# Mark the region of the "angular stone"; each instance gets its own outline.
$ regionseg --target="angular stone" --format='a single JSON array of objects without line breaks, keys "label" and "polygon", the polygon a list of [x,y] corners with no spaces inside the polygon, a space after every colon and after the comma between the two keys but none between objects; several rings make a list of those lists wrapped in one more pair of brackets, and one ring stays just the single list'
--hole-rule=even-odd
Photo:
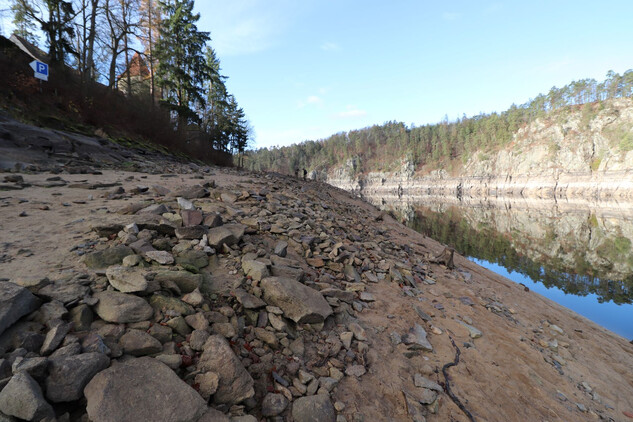
[{"label": "angular stone", "polygon": [[144,253],[148,258],[162,265],[169,265],[174,263],[174,258],[172,254],[166,251],[148,251]]},{"label": "angular stone", "polygon": [[207,233],[206,229],[200,225],[196,225],[194,226],[180,227],[176,228],[175,234],[178,239],[185,239],[189,240],[200,239]]},{"label": "angular stone", "polygon": [[90,329],[90,326],[93,320],[93,313],[89,306],[85,304],[80,304],[70,310],[70,318],[73,323],[74,329],[77,332],[86,331]]},{"label": "angular stone", "polygon": [[433,351],[433,348],[427,338],[427,334],[423,327],[416,323],[409,331],[409,333],[402,337],[402,341],[407,345],[413,345],[427,351]]},{"label": "angular stone", "polygon": [[191,326],[195,330],[206,330],[209,326],[209,321],[203,313],[199,312],[192,315],[185,316],[185,320],[189,326]]},{"label": "angular stone", "polygon": [[278,415],[285,410],[289,403],[288,399],[282,394],[268,393],[262,401],[262,416],[266,417],[270,417]]},{"label": "angular stone", "polygon": [[342,343],[345,348],[349,350],[351,349],[351,344],[353,337],[353,332],[341,332],[339,336]]},{"label": "angular stone", "polygon": [[177,197],[177,202],[181,210],[195,210],[195,207],[193,203],[189,200],[182,197]]},{"label": "angular stone", "polygon": [[157,310],[162,312],[169,311],[173,311],[179,314],[184,315],[191,315],[195,313],[193,307],[177,298],[162,295],[154,294],[150,299],[149,303],[151,307]]},{"label": "angular stone", "polygon": [[83,259],[84,264],[90,268],[98,269],[108,267],[108,266],[121,264],[124,257],[129,255],[133,255],[134,251],[130,247],[123,245],[118,245],[104,250],[86,254]]},{"label": "angular stone", "polygon": [[303,269],[286,266],[277,265],[273,265],[270,269],[271,276],[289,278],[293,279],[297,281],[303,281],[304,273]]},{"label": "angular stone", "polygon": [[232,246],[238,242],[237,238],[233,234],[233,232],[224,226],[220,226],[209,229],[208,234],[208,241],[209,245],[217,250],[221,248],[222,245]]},{"label": "angular stone", "polygon": [[44,357],[35,357],[29,358],[17,357],[14,362],[12,368],[13,375],[19,372],[26,372],[37,381],[43,380],[47,372],[48,368],[48,359]]},{"label": "angular stone", "polygon": [[191,334],[189,339],[189,343],[192,349],[198,351],[202,351],[205,343],[211,335],[207,331],[203,330],[194,330]]},{"label": "angular stone", "polygon": [[181,210],[180,214],[183,222],[183,226],[187,227],[192,226],[197,226],[201,224],[203,220],[203,217],[201,211],[195,210]]},{"label": "angular stone", "polygon": [[236,289],[235,294],[236,298],[241,305],[246,309],[258,309],[267,306],[265,302],[259,298],[247,292],[243,289]]},{"label": "angular stone", "polygon": [[122,336],[119,343],[123,349],[123,352],[134,356],[141,356],[159,353],[162,351],[162,345],[159,340],[158,340],[146,332],[132,329]]},{"label": "angular stone", "polygon": [[27,289],[5,281],[0,281],[0,334],[16,322],[22,317],[36,310],[40,306],[40,301]]},{"label": "angular stone", "polygon": [[211,372],[207,372],[205,373],[196,375],[195,379],[195,383],[199,385],[199,394],[203,397],[207,402],[211,396],[216,393],[219,383],[219,377],[217,373]]},{"label": "angular stone", "polygon": [[72,356],[55,358],[50,360],[49,375],[45,380],[46,390],[46,397],[53,402],[66,402],[78,400],[83,397],[83,389],[96,374],[109,366],[110,360],[107,356],[101,353],[85,353]]},{"label": "angular stone", "polygon": [[41,355],[47,355],[53,352],[59,345],[66,335],[71,330],[73,326],[72,322],[68,323],[64,323],[60,320],[58,320],[58,323],[53,326],[47,333],[40,352]]},{"label": "angular stone", "polygon": [[126,323],[143,321],[148,320],[153,316],[153,308],[143,299],[134,295],[111,291],[105,291],[94,294],[99,301],[94,309],[101,319],[109,322],[120,323]]},{"label": "angular stone", "polygon": [[150,328],[148,333],[158,340],[162,343],[166,343],[172,340],[173,331],[170,327],[159,324],[153,324]]},{"label": "angular stone", "polygon": [[45,400],[40,387],[34,379],[25,372],[19,372],[12,377],[8,383],[0,392],[0,412],[6,415],[16,417],[28,421],[55,420],[55,414],[51,405]]},{"label": "angular stone", "polygon": [[478,338],[482,336],[482,332],[476,328],[462,321],[457,321],[464,326],[468,330],[470,338],[474,339]]},{"label": "angular stone", "polygon": [[173,370],[157,360],[149,357],[143,357],[114,365],[96,375],[83,390],[87,400],[87,413],[92,422],[125,422],[148,421],[177,422],[195,421],[206,412],[207,407],[205,402],[196,391],[179,378]]},{"label": "angular stone", "polygon": [[142,214],[150,214],[159,215],[170,212],[170,210],[166,205],[162,204],[153,204],[141,209],[136,212],[137,215]]},{"label": "angular stone", "polygon": [[[164,289],[171,283],[175,283],[182,293],[190,293],[200,286],[202,282],[202,277],[200,274],[196,274],[186,271],[158,271],[154,277],[154,281],[159,283]],[[206,253],[205,258],[206,260]]]},{"label": "angular stone", "polygon": [[206,252],[202,250],[188,250],[180,253],[175,259],[176,263],[184,268],[191,267],[198,271],[203,268],[209,265],[209,260],[208,256]]},{"label": "angular stone", "polygon": [[209,196],[209,191],[202,186],[198,185],[184,187],[174,191],[171,196],[181,197],[188,200],[206,197]]},{"label": "angular stone", "polygon": [[110,284],[119,291],[124,293],[143,292],[148,289],[148,282],[144,275],[145,271],[135,267],[115,266],[109,266],[106,271],[106,275]]},{"label": "angular stone", "polygon": [[295,422],[336,422],[336,414],[334,408],[328,395],[319,394],[314,396],[301,397],[294,401],[292,407],[292,416]]},{"label": "angular stone", "polygon": [[196,289],[190,293],[185,294],[182,298],[183,302],[187,303],[195,307],[197,307],[203,304],[204,300],[204,298],[202,294],[199,289]]},{"label": "angular stone", "polygon": [[414,376],[414,382],[415,386],[432,390],[439,392],[443,391],[443,388],[438,384],[432,381],[418,373],[417,372]]},{"label": "angular stone", "polygon": [[260,340],[272,347],[274,349],[278,347],[279,341],[274,333],[263,328],[257,327],[254,330],[255,336]]},{"label": "angular stone", "polygon": [[250,375],[244,368],[239,358],[235,355],[228,342],[221,335],[214,335],[209,338],[205,344],[203,353],[198,364],[198,369],[204,372],[211,371],[219,375],[219,381],[218,388],[214,396],[214,402],[218,404],[227,404],[231,405],[236,404],[246,399],[253,397],[254,393],[253,386],[254,382]]},{"label": "angular stone", "polygon": [[319,292],[294,280],[290,279],[275,277],[269,277],[262,280],[261,285],[264,295],[264,300],[269,304],[277,306],[283,310],[286,317],[298,323],[317,323],[322,322],[333,313],[330,306]]},{"label": "angular stone", "polygon": [[278,241],[275,246],[274,250],[274,254],[281,257],[286,257],[287,253],[288,242],[284,241]]},{"label": "angular stone", "polygon": [[266,277],[270,275],[268,268],[266,264],[260,261],[254,260],[242,260],[242,269],[246,275],[251,277],[254,281],[259,281]]},{"label": "angular stone", "polygon": [[351,376],[360,377],[366,373],[366,368],[362,365],[353,365],[346,368],[345,373],[346,375]]},{"label": "angular stone", "polygon": [[354,322],[353,322],[349,324],[349,328],[352,332],[353,333],[355,338],[360,341],[367,341],[368,339],[365,331],[358,323]]},{"label": "angular stone", "polygon": [[79,299],[82,299],[90,293],[90,287],[83,285],[79,280],[67,281],[59,280],[42,288],[38,292],[38,296],[51,300],[56,300],[64,304],[68,304],[74,302]]}]

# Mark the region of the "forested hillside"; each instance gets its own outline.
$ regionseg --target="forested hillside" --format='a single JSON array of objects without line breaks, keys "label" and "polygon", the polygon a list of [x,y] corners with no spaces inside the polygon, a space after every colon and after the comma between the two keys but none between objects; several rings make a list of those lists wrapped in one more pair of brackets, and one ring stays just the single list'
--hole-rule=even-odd
[{"label": "forested hillside", "polygon": [[[324,140],[307,141],[287,147],[257,150],[252,152],[247,160],[247,166],[254,170],[269,170],[290,173],[297,167],[319,172],[341,166],[352,159],[354,172],[361,173],[376,171],[390,172],[399,168],[403,160],[413,164],[415,171],[424,173],[439,168],[455,172],[476,153],[483,154],[495,151],[511,142],[516,131],[539,118],[581,110],[583,121],[587,124],[611,99],[633,97],[633,70],[628,70],[621,75],[612,71],[608,73],[605,80],[600,82],[590,79],[575,81],[561,88],[554,87],[546,94],[541,94],[522,105],[514,105],[507,111],[460,118],[455,121],[445,120],[439,123],[420,126],[408,126],[401,122],[392,121],[366,128],[335,134]],[[633,149],[633,137],[625,135],[621,141],[621,147],[626,150]]]},{"label": "forested hillside", "polygon": [[[97,129],[100,135],[116,139],[124,138],[157,144],[180,151],[184,150],[205,161],[225,162],[229,153],[243,153],[249,140],[251,130],[244,111],[227,88],[218,57],[211,43],[210,33],[198,29],[199,13],[194,13],[194,0],[163,1],[159,0],[10,0],[14,31],[10,40],[0,36],[0,109],[27,123],[76,131],[92,135]],[[38,83],[28,65],[33,58],[50,65],[50,78],[44,83]]]}]

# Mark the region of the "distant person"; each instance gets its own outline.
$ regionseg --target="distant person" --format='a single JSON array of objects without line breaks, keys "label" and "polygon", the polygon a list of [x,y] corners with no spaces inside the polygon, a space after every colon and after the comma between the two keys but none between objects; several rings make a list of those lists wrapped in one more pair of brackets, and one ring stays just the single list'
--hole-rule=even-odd
[{"label": "distant person", "polygon": [[297,168],[296,167],[294,171],[295,177],[296,178],[298,178],[299,169]]},{"label": "distant person", "polygon": [[303,180],[305,181],[307,177],[307,171],[304,167],[303,172]]}]

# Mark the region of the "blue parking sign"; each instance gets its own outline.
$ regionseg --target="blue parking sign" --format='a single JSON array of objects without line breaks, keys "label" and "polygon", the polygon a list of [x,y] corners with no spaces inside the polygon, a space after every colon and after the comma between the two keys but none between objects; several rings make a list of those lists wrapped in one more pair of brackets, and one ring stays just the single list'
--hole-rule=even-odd
[{"label": "blue parking sign", "polygon": [[35,60],[30,63],[30,67],[34,70],[34,77],[43,80],[47,81],[48,80],[49,72],[48,64]]}]

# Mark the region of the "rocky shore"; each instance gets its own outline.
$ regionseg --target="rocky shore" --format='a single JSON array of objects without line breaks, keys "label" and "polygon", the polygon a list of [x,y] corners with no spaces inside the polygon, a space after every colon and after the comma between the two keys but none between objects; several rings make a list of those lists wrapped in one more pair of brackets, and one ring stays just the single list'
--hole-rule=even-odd
[{"label": "rocky shore", "polygon": [[125,172],[113,164],[103,167],[87,159],[80,172],[69,158],[53,161],[49,167],[34,165],[4,174],[0,203],[0,421],[142,421],[387,421],[630,420],[633,416],[633,344],[552,302],[455,255],[453,268],[435,260],[445,247],[405,227],[376,208],[326,184],[272,174],[254,174],[181,162],[145,160],[143,172]]}]

